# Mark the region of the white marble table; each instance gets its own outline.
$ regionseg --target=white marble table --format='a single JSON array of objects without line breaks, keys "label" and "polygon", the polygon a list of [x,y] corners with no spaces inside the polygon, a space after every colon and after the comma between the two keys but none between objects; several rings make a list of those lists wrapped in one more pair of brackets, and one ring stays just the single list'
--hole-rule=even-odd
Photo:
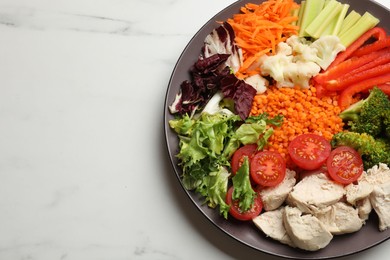
[{"label": "white marble table", "polygon": [[[204,218],[185,196],[172,171],[163,142],[162,111],[166,87],[175,63],[186,44],[201,26],[220,10],[235,1],[228,0],[0,0],[0,259],[29,259],[33,260],[74,259],[113,259],[278,259],[250,249],[225,235]],[[384,259],[390,252],[390,241],[348,259]],[[390,0],[377,0],[389,7]]]}]

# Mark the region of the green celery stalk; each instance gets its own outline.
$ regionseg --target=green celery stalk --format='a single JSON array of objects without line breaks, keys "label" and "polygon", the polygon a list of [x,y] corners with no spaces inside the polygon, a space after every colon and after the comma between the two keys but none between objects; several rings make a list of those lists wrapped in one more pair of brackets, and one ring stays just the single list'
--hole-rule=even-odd
[{"label": "green celery stalk", "polygon": [[309,24],[305,30],[306,33],[310,36],[316,39],[318,39],[321,35],[331,23],[334,18],[339,14],[342,8],[342,4],[339,2],[335,0],[331,0],[321,11],[313,21]]},{"label": "green celery stalk", "polygon": [[[293,9],[295,10],[291,11],[291,15],[294,16],[300,17],[299,16],[300,8],[296,8],[298,9]],[[297,25],[298,24],[298,20],[297,20],[293,22],[292,21],[292,25]]]},{"label": "green celery stalk", "polygon": [[341,28],[343,22],[345,18],[347,13],[350,6],[351,5],[345,4],[343,4],[337,20],[333,30],[331,34],[332,35],[337,35]]},{"label": "green celery stalk", "polygon": [[316,18],[323,8],[325,0],[306,0],[305,6],[303,11],[302,14],[302,19],[300,27],[299,34],[297,34],[301,37],[308,36],[306,32],[306,29],[312,21]]},{"label": "green celery stalk", "polygon": [[305,7],[306,1],[301,1],[301,2],[298,15],[298,20],[297,24],[300,28],[301,27],[303,14]]},{"label": "green celery stalk", "polygon": [[374,16],[370,13],[369,12],[365,12],[361,18],[349,29],[339,36],[341,44],[342,44],[346,47],[347,47],[357,39],[364,33],[368,30],[374,27],[379,23],[379,19]]},{"label": "green celery stalk", "polygon": [[345,18],[342,24],[340,31],[338,32],[338,36],[339,36],[344,33],[354,25],[361,17],[361,15],[355,11],[353,9]]},{"label": "green celery stalk", "polygon": [[338,35],[338,33],[340,30],[343,22],[345,18],[350,5],[346,4],[342,4],[342,7],[340,11],[337,15],[325,29],[322,33],[321,36],[328,35]]}]

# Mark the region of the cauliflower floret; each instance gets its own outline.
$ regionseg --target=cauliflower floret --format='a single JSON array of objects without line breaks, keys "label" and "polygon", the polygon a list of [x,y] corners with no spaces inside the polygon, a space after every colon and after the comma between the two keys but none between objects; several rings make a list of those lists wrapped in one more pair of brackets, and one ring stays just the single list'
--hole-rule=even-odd
[{"label": "cauliflower floret", "polygon": [[282,82],[277,82],[277,86],[280,87],[288,86],[289,87],[299,86],[303,88],[309,88],[309,82],[310,78],[318,74],[320,70],[320,68],[315,62],[309,61],[305,62],[303,61],[299,61],[295,63],[292,63],[284,69],[284,81]]},{"label": "cauliflower floret", "polygon": [[286,43],[291,46],[294,56],[294,61],[304,61],[317,62],[319,59],[317,55],[317,49],[310,46],[311,42],[302,37],[299,37],[295,35],[293,35],[286,40]]},{"label": "cauliflower floret", "polygon": [[345,46],[341,44],[340,40],[337,36],[331,35],[325,35],[327,36],[322,36],[318,39],[312,43],[310,47],[317,50],[317,55],[318,59],[316,62],[322,69],[326,70],[330,64],[334,61],[335,58],[338,53],[345,50]]},{"label": "cauliflower floret", "polygon": [[321,68],[314,62],[307,58],[303,58],[305,54],[310,55],[308,51],[304,51],[300,58],[292,54],[297,51],[293,49],[303,49],[306,45],[300,42],[298,38],[294,38],[286,43],[282,42],[278,44],[276,54],[272,56],[263,56],[259,63],[261,63],[260,68],[263,76],[271,76],[276,82],[277,87],[289,87],[300,86],[303,88],[308,88],[310,78],[318,74]]},{"label": "cauliflower floret", "polygon": [[255,89],[256,89],[256,94],[261,94],[265,92],[269,84],[268,80],[258,74],[254,74],[254,75],[248,77],[244,79],[245,83],[249,84],[250,85]]},{"label": "cauliflower floret", "polygon": [[312,43],[304,38],[295,35],[288,38],[286,42],[282,42],[277,45],[276,54],[268,56],[269,55],[263,55],[258,61],[262,76],[271,76],[276,82],[276,87],[290,87],[299,86],[303,88],[308,88],[310,79],[318,74],[321,70],[321,68],[325,70],[333,61],[338,53],[345,50],[345,48],[340,42],[339,38],[336,36],[323,36]]},{"label": "cauliflower floret", "polygon": [[284,55],[288,56],[293,54],[293,50],[291,46],[292,45],[288,45],[290,44],[284,42],[280,42],[277,46],[276,51],[276,53],[280,54],[284,54]]},{"label": "cauliflower floret", "polygon": [[267,56],[262,60],[260,68],[263,76],[271,76],[275,81],[280,82],[284,81],[284,72],[285,68],[289,66],[292,62],[293,55],[286,55],[283,53],[275,53],[277,54],[271,56]]},{"label": "cauliflower floret", "polygon": [[301,44],[306,45],[310,45],[311,42],[305,38],[304,37],[300,37],[296,35],[291,35],[286,41],[287,44],[292,47],[292,48],[294,52],[294,47],[301,45]]}]

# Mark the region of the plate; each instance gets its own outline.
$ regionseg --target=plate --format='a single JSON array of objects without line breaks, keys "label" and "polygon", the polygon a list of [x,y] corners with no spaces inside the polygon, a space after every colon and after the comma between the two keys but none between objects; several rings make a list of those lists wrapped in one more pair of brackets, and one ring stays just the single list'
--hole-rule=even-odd
[{"label": "plate", "polygon": [[[187,190],[182,186],[183,190],[187,194],[194,204],[203,214],[212,223],[228,235],[240,242],[252,248],[268,254],[287,258],[310,259],[326,259],[344,256],[354,254],[370,248],[379,244],[390,238],[390,229],[381,233],[378,229],[378,219],[375,213],[371,214],[369,220],[360,231],[348,235],[335,236],[329,245],[323,249],[315,252],[310,252],[301,250],[284,245],[265,236],[252,222],[241,222],[235,220],[231,217],[227,220],[220,216],[218,210],[212,209],[203,204],[203,200],[199,195]],[[214,29],[219,26],[215,21],[224,21],[233,16],[233,14],[238,13],[241,6],[248,2],[259,3],[260,1],[241,0],[234,3],[223,10],[210,19],[194,36],[190,41],[179,58],[173,71],[166,93],[164,108],[164,124],[166,143],[170,159],[176,176],[181,184],[180,176],[181,172],[176,156],[179,150],[178,145],[178,138],[175,132],[171,130],[168,123],[173,117],[170,113],[168,107],[174,100],[182,81],[189,79],[189,70],[199,56],[205,37]],[[341,0],[341,2],[350,4],[350,9],[353,9],[360,13],[367,11],[375,15],[381,21],[379,26],[384,27],[388,33],[390,30],[390,11],[384,7],[369,0]]]}]

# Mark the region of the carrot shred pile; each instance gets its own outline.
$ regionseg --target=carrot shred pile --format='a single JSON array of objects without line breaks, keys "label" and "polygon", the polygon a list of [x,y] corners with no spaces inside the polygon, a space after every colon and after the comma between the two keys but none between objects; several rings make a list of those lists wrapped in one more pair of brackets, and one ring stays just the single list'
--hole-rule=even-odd
[{"label": "carrot shred pile", "polygon": [[334,134],[342,131],[344,125],[342,119],[338,116],[341,111],[337,102],[337,95],[318,98],[315,93],[316,91],[315,86],[308,89],[302,89],[298,87],[292,88],[278,88],[273,86],[268,88],[266,93],[255,95],[251,110],[251,115],[258,115],[263,113],[267,113],[273,117],[282,114],[284,117],[284,121],[281,127],[275,129],[274,134],[269,138],[267,150],[279,152],[286,160],[288,166],[293,168],[293,165],[287,151],[288,144],[298,135],[306,133],[312,133],[324,136],[327,140],[331,140]]},{"label": "carrot shred pile", "polygon": [[248,3],[241,8],[241,13],[235,15],[226,21],[232,26],[235,33],[235,40],[238,46],[242,49],[243,57],[243,64],[238,72],[236,72],[236,76],[241,79],[251,75],[259,73],[258,69],[251,65],[255,63],[262,55],[269,53],[275,53],[276,47],[279,42],[284,41],[291,35],[297,34],[299,27],[292,24],[293,22],[298,20],[298,17],[292,15],[293,11],[300,6],[292,0],[269,0],[259,4]]}]

